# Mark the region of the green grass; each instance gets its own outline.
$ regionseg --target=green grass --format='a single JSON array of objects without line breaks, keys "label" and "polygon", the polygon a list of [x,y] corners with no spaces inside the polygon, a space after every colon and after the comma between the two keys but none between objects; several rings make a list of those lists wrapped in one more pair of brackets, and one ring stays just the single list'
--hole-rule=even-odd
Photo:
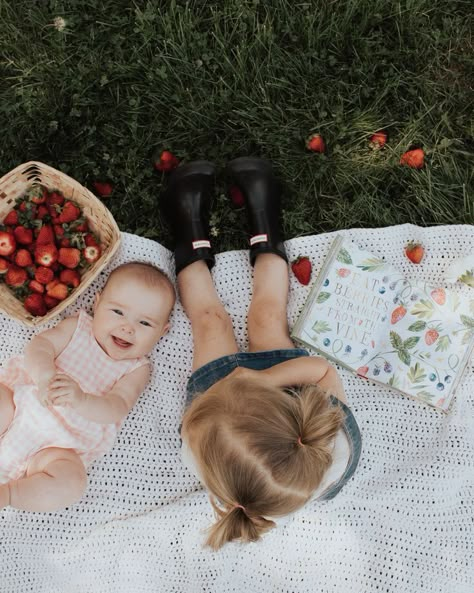
[{"label": "green grass", "polygon": [[[168,148],[182,160],[208,158],[222,167],[229,158],[251,154],[270,158],[285,184],[284,223],[286,237],[360,226],[373,227],[409,222],[425,225],[473,222],[473,81],[472,4],[467,0],[354,0],[297,2],[289,0],[152,1],[97,0],[0,0],[0,173],[34,158],[60,169],[89,187],[93,179],[110,179],[116,190],[106,202],[123,231],[133,232],[168,244],[169,236],[156,208],[157,199],[166,177],[152,168],[153,153]],[[218,174],[213,224],[217,232],[216,249],[246,248],[244,212],[230,208],[224,174]],[[422,146],[428,157],[422,171],[399,166],[400,155],[411,146]],[[313,132],[321,132],[328,146],[325,156],[305,151],[305,138]],[[373,152],[368,145],[368,137],[382,127],[390,136],[385,149]],[[58,15],[67,21],[61,32],[52,24]]]}]

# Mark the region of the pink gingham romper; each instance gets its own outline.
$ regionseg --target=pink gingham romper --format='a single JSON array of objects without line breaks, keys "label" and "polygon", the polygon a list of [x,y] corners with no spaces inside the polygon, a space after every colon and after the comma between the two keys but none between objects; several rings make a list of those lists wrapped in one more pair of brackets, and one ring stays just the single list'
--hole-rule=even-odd
[{"label": "pink gingham romper", "polygon": [[[111,449],[122,423],[102,424],[86,419],[70,408],[57,406],[43,407],[37,397],[37,387],[29,376],[24,364],[24,356],[20,355],[9,360],[4,367],[0,368],[0,382],[13,390],[16,409],[14,417],[8,429],[0,438],[0,484],[22,477],[25,473],[28,461],[33,455],[45,448],[51,447],[70,448],[77,452],[86,467]],[[145,364],[150,364],[147,358],[114,361],[105,353],[94,338],[92,331],[92,318],[84,311],[80,311],[76,328],[69,343],[55,361],[58,371],[68,375],[79,384],[83,391],[98,396],[106,394],[120,378]]]}]

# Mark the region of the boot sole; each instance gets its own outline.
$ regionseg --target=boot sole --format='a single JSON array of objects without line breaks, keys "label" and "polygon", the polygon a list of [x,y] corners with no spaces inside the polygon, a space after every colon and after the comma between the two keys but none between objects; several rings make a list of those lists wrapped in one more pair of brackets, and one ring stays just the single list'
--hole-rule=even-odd
[{"label": "boot sole", "polygon": [[273,168],[271,163],[267,160],[262,158],[256,157],[240,157],[230,161],[227,165],[227,170],[231,173],[235,173],[235,174],[246,171],[260,171],[269,172],[273,173]]},{"label": "boot sole", "polygon": [[172,179],[177,179],[197,174],[208,175],[214,175],[216,170],[215,164],[210,161],[202,160],[196,160],[180,166],[174,170],[172,175]]}]

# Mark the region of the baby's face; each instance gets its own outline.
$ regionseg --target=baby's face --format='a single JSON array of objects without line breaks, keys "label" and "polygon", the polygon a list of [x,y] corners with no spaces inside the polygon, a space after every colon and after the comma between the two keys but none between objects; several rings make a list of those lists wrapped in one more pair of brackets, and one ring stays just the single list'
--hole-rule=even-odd
[{"label": "baby's face", "polygon": [[121,274],[111,279],[101,295],[96,295],[93,323],[93,331],[95,338],[103,350],[113,359],[118,360],[139,358],[149,353],[158,341],[167,331],[169,327],[168,318],[174,303],[174,298],[170,292],[160,287],[151,287],[136,278],[128,279],[125,275]]}]

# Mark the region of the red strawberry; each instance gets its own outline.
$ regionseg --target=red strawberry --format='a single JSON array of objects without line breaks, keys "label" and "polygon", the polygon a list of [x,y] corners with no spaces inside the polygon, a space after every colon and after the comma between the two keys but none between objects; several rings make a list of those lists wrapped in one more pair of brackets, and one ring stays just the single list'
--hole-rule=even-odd
[{"label": "red strawberry", "polygon": [[44,205],[40,205],[37,210],[36,217],[41,220],[42,220],[47,216],[49,215],[49,211],[47,207]]},{"label": "red strawberry", "polygon": [[46,306],[48,310],[50,310],[57,306],[59,302],[58,300],[53,297],[50,296],[46,294],[44,296],[44,301]]},{"label": "red strawberry", "polygon": [[407,311],[405,307],[403,306],[399,306],[392,311],[391,320],[391,324],[395,324],[401,320],[405,315]]},{"label": "red strawberry", "polygon": [[18,225],[19,220],[18,217],[18,212],[15,210],[13,210],[8,213],[3,222],[4,225],[9,225],[14,226]]},{"label": "red strawberry", "polygon": [[79,208],[71,201],[67,201],[64,205],[62,210],[59,216],[59,223],[66,223],[71,222],[75,220],[81,216],[81,212]]},{"label": "red strawberry", "polygon": [[5,259],[0,257],[0,275],[5,275],[8,270],[10,263],[6,260]]},{"label": "red strawberry", "polygon": [[68,248],[71,246],[71,242],[70,239],[66,238],[64,238],[60,240],[60,247],[64,248]]},{"label": "red strawberry", "polygon": [[436,288],[438,289],[434,289],[431,293],[431,296],[436,303],[440,305],[444,305],[446,301],[446,293],[444,289],[442,288]]},{"label": "red strawberry", "polygon": [[163,171],[169,171],[177,167],[179,160],[172,152],[165,150],[159,155],[159,160],[155,161],[154,166],[156,170]]},{"label": "red strawberry", "polygon": [[13,235],[9,233],[4,231],[0,231],[0,256],[9,256],[15,251],[16,247],[16,243],[15,239]]},{"label": "red strawberry", "polygon": [[36,188],[30,192],[30,201],[36,204],[43,204],[46,200],[48,193],[46,189],[44,188],[38,187]]},{"label": "red strawberry", "polygon": [[63,283],[59,282],[52,287],[48,289],[47,290],[47,295],[56,299],[60,301],[64,300],[68,295],[68,287]]},{"label": "red strawberry", "polygon": [[88,223],[86,219],[78,219],[78,220],[71,223],[70,230],[72,230],[75,232],[87,232],[89,229]]},{"label": "red strawberry", "polygon": [[31,280],[28,285],[30,289],[34,292],[41,294],[44,293],[45,289],[44,285],[40,283],[36,280]]},{"label": "red strawberry", "polygon": [[407,257],[411,262],[415,264],[419,264],[423,258],[424,254],[424,249],[422,245],[418,243],[413,242],[409,242],[405,247],[405,253]]},{"label": "red strawberry", "polygon": [[25,309],[30,313],[35,316],[44,316],[47,312],[47,308],[44,300],[41,294],[33,293],[26,297],[24,304]]},{"label": "red strawberry", "polygon": [[311,151],[319,153],[325,153],[325,144],[323,139],[320,134],[313,134],[307,139],[306,144],[306,148]]},{"label": "red strawberry", "polygon": [[54,277],[54,273],[51,268],[46,267],[42,266],[40,266],[36,268],[35,275],[35,280],[36,280],[42,284],[47,284],[52,281],[53,277]]},{"label": "red strawberry", "polygon": [[66,269],[60,272],[60,281],[68,286],[75,288],[80,284],[81,277],[78,271],[70,269]]},{"label": "red strawberry", "polygon": [[310,281],[311,275],[312,266],[311,262],[307,256],[299,256],[296,260],[291,263],[291,268],[297,279],[300,283],[304,285],[308,285]]},{"label": "red strawberry", "polygon": [[23,285],[26,281],[28,277],[27,272],[22,268],[18,267],[14,265],[10,265],[5,277],[6,284],[12,287],[19,287]]},{"label": "red strawberry", "polygon": [[65,200],[64,196],[58,192],[53,191],[48,195],[47,200],[47,204],[50,205],[55,205],[55,204],[59,205],[63,205]]},{"label": "red strawberry", "polygon": [[54,244],[55,240],[55,235],[54,235],[52,226],[48,225],[43,225],[40,230],[36,239],[36,245]]},{"label": "red strawberry", "polygon": [[434,329],[429,329],[425,334],[425,341],[427,345],[431,345],[436,342],[437,338],[438,340],[439,335],[438,331]]},{"label": "red strawberry", "polygon": [[383,131],[378,131],[370,137],[370,141],[371,145],[375,148],[381,148],[386,144],[387,138],[387,134]]},{"label": "red strawberry", "polygon": [[79,249],[73,248],[60,248],[58,256],[58,262],[68,268],[73,269],[79,265],[80,261],[81,253]]},{"label": "red strawberry", "polygon": [[241,191],[237,186],[232,186],[229,190],[229,194],[232,202],[236,207],[240,207],[244,206],[245,202],[245,199],[242,192]]},{"label": "red strawberry", "polygon": [[407,151],[402,155],[400,160],[400,164],[408,166],[412,168],[419,169],[423,168],[424,164],[424,151],[419,148]]},{"label": "red strawberry", "polygon": [[14,235],[17,242],[24,245],[30,245],[33,241],[33,231],[21,225],[14,228]]},{"label": "red strawberry", "polygon": [[93,185],[96,191],[100,197],[108,197],[112,194],[113,188],[112,184],[105,182],[95,181],[94,180]]},{"label": "red strawberry", "polygon": [[350,270],[345,268],[341,268],[337,270],[336,269],[336,274],[340,277],[344,278],[350,275]]},{"label": "red strawberry", "polygon": [[19,249],[16,253],[14,259],[15,262],[18,266],[23,268],[32,265],[33,262],[32,257],[29,251],[25,249]]},{"label": "red strawberry", "polygon": [[35,262],[41,266],[50,267],[56,262],[58,255],[57,247],[53,244],[49,244],[47,245],[41,245],[36,247],[35,252]]},{"label": "red strawberry", "polygon": [[92,245],[85,248],[84,248],[82,252],[84,256],[84,257],[89,264],[96,262],[99,258],[101,254],[101,250],[100,247],[97,247]]},{"label": "red strawberry", "polygon": [[93,234],[89,233],[85,236],[84,241],[85,239],[85,245],[88,246],[100,247],[100,244],[97,239]]}]

